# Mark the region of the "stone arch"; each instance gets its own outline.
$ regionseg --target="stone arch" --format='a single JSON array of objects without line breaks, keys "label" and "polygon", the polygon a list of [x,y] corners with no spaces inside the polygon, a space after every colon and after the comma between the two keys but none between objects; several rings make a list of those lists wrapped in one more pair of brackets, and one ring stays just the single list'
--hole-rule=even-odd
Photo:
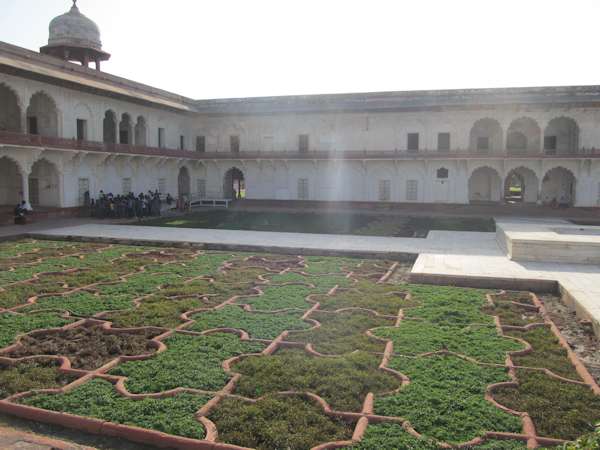
[{"label": "stone arch", "polygon": [[19,98],[15,90],[6,84],[0,82],[0,131],[17,132],[22,132],[21,115],[21,108]]},{"label": "stone arch", "polygon": [[178,196],[180,199],[184,197],[188,197],[191,193],[191,179],[189,170],[186,166],[182,166],[179,170],[178,177]]},{"label": "stone arch", "polygon": [[245,198],[246,187],[245,182],[245,178],[244,174],[241,170],[236,167],[232,167],[225,173],[223,183],[223,188],[224,198],[233,199],[240,199]]},{"label": "stone arch", "polygon": [[21,201],[24,200],[22,170],[17,161],[7,156],[0,156],[0,205],[15,206]]},{"label": "stone arch", "polygon": [[548,170],[542,179],[541,188],[541,193],[542,203],[546,205],[568,207],[573,206],[576,202],[576,185],[577,181],[574,173],[570,170],[562,166],[558,166]]},{"label": "stone arch", "polygon": [[147,145],[147,123],[144,117],[140,115],[137,119],[135,127],[135,140],[134,142],[136,146],[142,146],[142,147]]},{"label": "stone arch", "polygon": [[470,132],[469,147],[470,151],[476,153],[492,153],[503,148],[502,144],[503,138],[503,130],[498,120],[490,118],[483,118],[476,121],[472,127]]},{"label": "stone arch", "polygon": [[512,154],[535,153],[540,152],[540,142],[541,130],[537,122],[533,119],[529,117],[522,117],[512,121],[507,130],[506,145],[507,152]]},{"label": "stone arch", "polygon": [[43,91],[39,91],[32,95],[26,112],[27,120],[27,130],[29,134],[53,137],[58,137],[59,133],[59,126],[58,111],[56,103],[52,97]]},{"label": "stone arch", "polygon": [[497,170],[488,166],[484,166],[476,169],[472,172],[468,182],[469,198],[469,203],[497,203],[501,201],[502,195],[502,182],[501,177]]},{"label": "stone arch", "polygon": [[506,176],[504,182],[504,198],[507,203],[537,203],[539,196],[539,181],[537,176],[533,170],[524,166],[520,166],[509,171]]},{"label": "stone arch", "polygon": [[117,144],[117,117],[115,112],[111,110],[106,110],[103,121],[103,142],[110,144]]},{"label": "stone arch", "polygon": [[32,166],[29,178],[29,201],[32,206],[53,207],[60,207],[60,187],[59,183],[60,177],[59,172],[55,164],[45,158],[41,158],[35,162]]},{"label": "stone arch", "polygon": [[133,144],[133,126],[131,116],[127,113],[123,113],[121,117],[121,121],[119,123],[119,143],[122,144],[129,145]]},{"label": "stone arch", "polygon": [[579,146],[579,139],[580,129],[578,123],[572,117],[560,116],[549,121],[544,131],[544,151],[548,154],[566,154],[577,153]]}]

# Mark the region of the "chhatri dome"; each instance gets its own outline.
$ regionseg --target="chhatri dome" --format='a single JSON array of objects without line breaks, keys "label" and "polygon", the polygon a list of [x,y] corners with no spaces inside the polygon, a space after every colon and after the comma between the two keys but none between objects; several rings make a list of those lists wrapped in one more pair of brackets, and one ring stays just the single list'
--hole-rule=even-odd
[{"label": "chhatri dome", "polygon": [[55,18],[50,22],[49,29],[49,36],[48,45],[41,48],[39,52],[60,58],[69,61],[76,61],[87,67],[91,61],[95,62],[97,70],[100,70],[100,62],[110,59],[110,54],[102,51],[102,47],[99,28],[96,23],[81,13],[77,6],[77,0],[73,0],[73,5],[68,12]]}]

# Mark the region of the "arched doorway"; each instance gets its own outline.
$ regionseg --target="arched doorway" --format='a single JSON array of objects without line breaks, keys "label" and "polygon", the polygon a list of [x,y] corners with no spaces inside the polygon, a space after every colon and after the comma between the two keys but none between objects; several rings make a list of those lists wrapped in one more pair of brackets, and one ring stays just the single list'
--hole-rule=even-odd
[{"label": "arched doorway", "polygon": [[225,175],[223,188],[224,198],[231,199],[241,199],[245,198],[246,192],[245,180],[243,172],[235,167],[228,170]]},{"label": "arched doorway", "polygon": [[506,176],[504,184],[504,198],[505,202],[510,204],[523,203],[537,203],[538,199],[539,182],[535,173],[530,169],[523,167],[512,169]]},{"label": "arched doorway", "polygon": [[481,153],[483,154],[492,153],[502,148],[503,134],[502,128],[500,124],[497,120],[489,118],[484,118],[475,122],[470,132],[470,151],[474,153]]},{"label": "arched doorway", "polygon": [[21,111],[16,93],[6,85],[0,83],[0,131],[21,132]]},{"label": "arched doorway", "polygon": [[132,123],[130,115],[126,113],[124,113],[121,120],[119,124],[119,143],[128,145],[133,143],[132,140]]},{"label": "arched doorway", "polygon": [[496,170],[490,167],[480,167],[474,171],[469,179],[469,202],[476,204],[495,203],[500,202],[502,194],[501,185],[502,184],[500,175]]},{"label": "arched doorway", "polygon": [[28,180],[29,186],[29,201],[32,206],[53,207],[60,207],[59,173],[55,165],[44,159],[40,159],[34,163]]},{"label": "arched doorway", "polygon": [[547,172],[542,181],[542,187],[541,191],[543,204],[554,206],[569,207],[574,205],[576,200],[576,181],[575,177],[571,171],[562,167],[556,167]]},{"label": "arched doorway", "polygon": [[137,122],[135,126],[135,146],[146,146],[147,135],[146,124],[144,117],[140,116],[137,118]]},{"label": "arched doorway", "polygon": [[21,172],[16,162],[7,157],[0,157],[0,206],[6,206],[13,207],[23,200],[23,185]]},{"label": "arched doorway", "polygon": [[540,142],[541,130],[537,122],[533,119],[529,117],[521,117],[521,118],[514,120],[510,125],[507,131],[506,149],[509,154],[514,154],[539,153],[540,147]]},{"label": "arched doorway", "polygon": [[191,190],[191,185],[189,172],[187,167],[181,167],[179,171],[178,180],[178,196],[180,199],[184,197],[189,197]]},{"label": "arched doorway", "polygon": [[43,92],[38,92],[31,97],[30,103],[27,109],[27,129],[29,134],[54,137],[58,137],[58,115],[56,105],[53,99]]},{"label": "arched doorway", "polygon": [[577,153],[579,146],[579,127],[576,121],[569,117],[559,117],[551,120],[548,124],[544,132],[544,150],[546,154],[570,154]]},{"label": "arched doorway", "polygon": [[116,130],[117,126],[117,120],[116,115],[113,111],[109,110],[105,112],[105,115],[103,121],[103,142],[110,144],[116,144],[117,142]]}]

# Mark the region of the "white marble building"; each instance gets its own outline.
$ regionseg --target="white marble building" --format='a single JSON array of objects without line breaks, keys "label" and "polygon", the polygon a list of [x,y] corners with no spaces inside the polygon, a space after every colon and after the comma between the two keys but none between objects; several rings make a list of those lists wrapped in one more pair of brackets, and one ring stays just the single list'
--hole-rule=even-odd
[{"label": "white marble building", "polygon": [[[600,206],[600,115],[600,86],[461,90],[277,97],[197,101],[101,72],[99,63],[111,57],[102,50],[98,27],[75,7],[51,22],[49,43],[38,53],[0,42],[0,205],[13,205],[22,199],[43,207],[73,207],[81,204],[85,190],[95,197],[99,191],[118,193],[159,189],[163,193],[210,198],[230,198],[242,177],[247,199],[447,203],[491,203],[517,200],[528,203],[566,203],[582,207]],[[96,70],[87,66],[95,61]]]}]

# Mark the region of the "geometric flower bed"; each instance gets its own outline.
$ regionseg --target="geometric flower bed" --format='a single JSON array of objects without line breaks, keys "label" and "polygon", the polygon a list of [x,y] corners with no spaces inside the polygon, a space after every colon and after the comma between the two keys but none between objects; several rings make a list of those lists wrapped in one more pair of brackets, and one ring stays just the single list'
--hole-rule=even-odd
[{"label": "geometric flower bed", "polygon": [[542,302],[533,294],[393,283],[388,281],[394,262],[328,257],[307,257],[30,240],[0,244],[0,412],[157,446],[180,448],[276,448],[431,449],[440,448],[515,449],[553,447],[592,431],[600,418],[600,387],[574,355],[546,313]]}]

